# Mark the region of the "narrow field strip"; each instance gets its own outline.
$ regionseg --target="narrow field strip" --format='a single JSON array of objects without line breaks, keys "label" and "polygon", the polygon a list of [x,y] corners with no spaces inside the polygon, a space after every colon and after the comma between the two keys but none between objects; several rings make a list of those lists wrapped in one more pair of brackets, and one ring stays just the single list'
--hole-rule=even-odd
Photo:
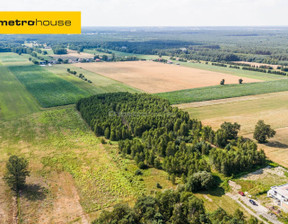
[{"label": "narrow field strip", "polygon": [[174,61],[174,62],[186,67],[201,69],[209,71],[219,72],[223,73],[228,74],[239,76],[243,78],[250,78],[257,79],[265,81],[270,81],[282,79],[287,79],[287,77],[285,76],[273,74],[266,73],[253,71],[238,69],[230,68],[226,67],[214,66],[210,64],[205,64],[204,62],[200,63],[192,63],[186,62]]},{"label": "narrow field strip", "polygon": [[231,103],[245,101],[253,100],[264,99],[269,98],[275,96],[279,96],[287,95],[288,93],[284,92],[280,92],[278,93],[272,93],[256,95],[247,96],[230,98],[216,100],[204,101],[189,103],[181,104],[177,104],[177,108],[186,110],[185,109],[202,107],[215,105]]},{"label": "narrow field strip", "polygon": [[221,99],[253,95],[277,92],[288,91],[288,80],[287,79],[283,80],[279,80],[267,82],[255,83],[250,83],[239,85],[240,84],[235,84],[220,86],[221,85],[216,86],[190,89],[171,92],[161,93],[155,94],[161,97],[167,99],[172,104],[176,104],[196,102],[204,101]]}]

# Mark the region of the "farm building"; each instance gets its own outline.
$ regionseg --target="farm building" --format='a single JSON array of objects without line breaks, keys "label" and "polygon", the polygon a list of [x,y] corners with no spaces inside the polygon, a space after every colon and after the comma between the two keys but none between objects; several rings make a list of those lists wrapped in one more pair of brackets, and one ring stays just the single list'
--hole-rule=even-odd
[{"label": "farm building", "polygon": [[288,184],[286,184],[284,185],[270,187],[272,188],[267,192],[267,196],[272,198],[278,201],[278,205],[287,210],[288,210]]}]

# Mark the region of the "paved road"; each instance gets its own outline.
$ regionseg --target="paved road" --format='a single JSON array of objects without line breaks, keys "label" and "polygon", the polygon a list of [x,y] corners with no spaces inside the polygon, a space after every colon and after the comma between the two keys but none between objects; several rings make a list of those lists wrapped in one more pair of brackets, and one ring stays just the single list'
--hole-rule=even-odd
[{"label": "paved road", "polygon": [[[272,215],[268,214],[269,210],[265,207],[260,204],[259,202],[254,200],[257,204],[257,206],[252,205],[249,201],[250,198],[244,196],[244,197],[237,194],[227,193],[226,194],[226,195],[233,199],[252,215],[254,216],[261,221],[265,223],[268,223],[260,217],[260,215],[264,217],[271,222],[275,224],[283,224],[282,222],[278,221],[277,217],[275,215],[271,216]],[[245,207],[248,206],[249,208]]]}]

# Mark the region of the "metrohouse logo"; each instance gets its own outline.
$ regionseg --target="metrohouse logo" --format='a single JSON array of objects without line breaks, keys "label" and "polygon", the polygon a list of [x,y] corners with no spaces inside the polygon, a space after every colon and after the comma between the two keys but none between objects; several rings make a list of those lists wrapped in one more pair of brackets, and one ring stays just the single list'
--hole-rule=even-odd
[{"label": "metrohouse logo", "polygon": [[81,12],[0,12],[0,34],[81,34]]}]

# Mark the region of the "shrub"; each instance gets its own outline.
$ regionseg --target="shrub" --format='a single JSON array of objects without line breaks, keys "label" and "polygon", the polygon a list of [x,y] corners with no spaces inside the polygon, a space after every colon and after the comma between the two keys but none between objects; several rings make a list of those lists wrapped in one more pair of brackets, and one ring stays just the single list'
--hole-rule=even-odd
[{"label": "shrub", "polygon": [[201,172],[194,173],[193,175],[189,176],[187,182],[185,186],[186,191],[192,192],[196,192],[202,190],[206,190],[210,189],[214,186],[215,182],[213,177],[212,174],[205,171],[201,171]]},{"label": "shrub", "polygon": [[147,165],[143,162],[139,162],[138,165],[139,168],[142,169],[147,169]]},{"label": "shrub", "polygon": [[143,175],[142,171],[139,169],[138,169],[135,171],[135,175]]},{"label": "shrub", "polygon": [[101,144],[106,144],[106,142],[104,138],[101,138]]},{"label": "shrub", "polygon": [[225,83],[225,79],[222,79],[220,83],[220,85],[224,85]]}]

